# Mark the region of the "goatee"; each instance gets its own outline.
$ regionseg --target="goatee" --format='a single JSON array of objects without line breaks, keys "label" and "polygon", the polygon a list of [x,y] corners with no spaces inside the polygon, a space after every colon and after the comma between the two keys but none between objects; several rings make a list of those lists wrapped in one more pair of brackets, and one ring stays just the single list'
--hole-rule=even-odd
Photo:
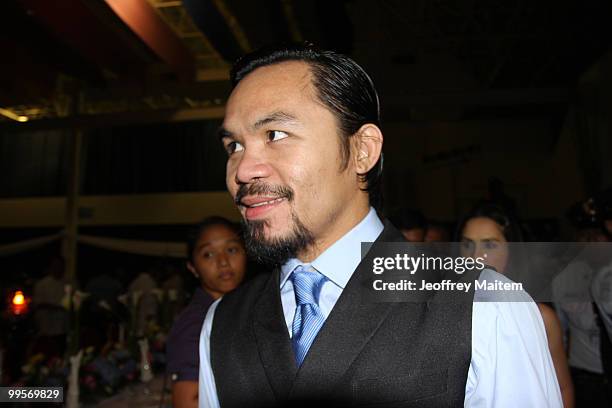
[{"label": "goatee", "polygon": [[[306,227],[294,212],[292,212],[293,229],[287,236],[268,239],[265,234],[266,228],[270,228],[268,220],[242,221],[245,246],[248,254],[253,260],[270,267],[280,266],[292,258],[296,258],[298,253],[310,247],[314,242],[313,234]],[[240,185],[235,197],[235,203],[240,206],[244,197],[254,195],[265,196],[286,199],[289,204],[294,200],[294,191],[288,186],[273,185],[262,182],[252,184],[244,184]]]},{"label": "goatee", "polygon": [[289,259],[296,258],[298,253],[313,245],[314,241],[313,235],[299,219],[296,214],[292,214],[293,228],[289,235],[270,239],[265,236],[265,229],[269,227],[268,220],[260,220],[248,222],[242,221],[243,225],[244,237],[246,249],[249,256],[256,261],[269,267],[275,267],[280,266],[287,262]]}]

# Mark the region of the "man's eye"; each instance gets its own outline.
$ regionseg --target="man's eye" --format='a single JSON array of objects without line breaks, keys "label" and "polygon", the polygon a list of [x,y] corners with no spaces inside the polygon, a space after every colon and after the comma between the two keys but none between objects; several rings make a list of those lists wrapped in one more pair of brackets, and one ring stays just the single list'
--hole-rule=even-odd
[{"label": "man's eye", "polygon": [[289,136],[288,135],[286,132],[274,130],[270,130],[272,131],[268,131],[268,137],[269,141],[276,141],[281,140]]},{"label": "man's eye", "polygon": [[204,258],[212,258],[214,255],[214,253],[210,252],[205,252],[202,254]]},{"label": "man's eye", "polygon": [[230,142],[226,145],[226,150],[228,154],[230,154],[241,151],[245,148],[238,142],[234,141]]}]

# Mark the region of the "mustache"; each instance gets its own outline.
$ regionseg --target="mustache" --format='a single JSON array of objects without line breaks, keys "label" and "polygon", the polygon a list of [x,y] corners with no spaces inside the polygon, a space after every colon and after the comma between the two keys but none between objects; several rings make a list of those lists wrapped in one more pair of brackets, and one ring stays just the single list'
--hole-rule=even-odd
[{"label": "mustache", "polygon": [[250,195],[266,195],[273,196],[277,198],[285,198],[289,201],[293,201],[294,194],[293,190],[288,186],[274,185],[261,182],[251,184],[241,184],[238,189],[234,201],[236,205],[240,205],[243,198]]}]

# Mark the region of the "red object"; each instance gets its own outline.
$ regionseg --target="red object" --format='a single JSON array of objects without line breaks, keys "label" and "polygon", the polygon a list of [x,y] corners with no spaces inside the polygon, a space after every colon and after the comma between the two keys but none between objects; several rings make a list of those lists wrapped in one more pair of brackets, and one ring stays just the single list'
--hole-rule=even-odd
[{"label": "red object", "polygon": [[27,313],[28,309],[28,305],[30,301],[24,294],[21,290],[16,290],[11,297],[10,308],[11,312],[15,315],[21,315]]},{"label": "red object", "polygon": [[194,58],[182,41],[166,23],[161,18],[156,12],[154,8],[145,0],[133,0],[129,1],[121,0],[104,0],[108,5],[121,20],[164,62],[168,64],[182,79],[192,79],[194,75]]},{"label": "red object", "polygon": [[[176,73],[179,78],[192,79],[195,72],[195,61],[193,55],[171,28],[167,25],[146,0],[108,0],[102,1],[78,0],[18,0],[30,17],[41,23],[56,37],[76,51],[86,59],[103,68],[109,69],[119,76],[141,78],[147,71],[147,67],[159,59],[165,63]],[[126,34],[126,28],[132,32],[135,38]],[[152,51],[152,56],[146,51]],[[147,47],[142,47],[143,42]]]}]

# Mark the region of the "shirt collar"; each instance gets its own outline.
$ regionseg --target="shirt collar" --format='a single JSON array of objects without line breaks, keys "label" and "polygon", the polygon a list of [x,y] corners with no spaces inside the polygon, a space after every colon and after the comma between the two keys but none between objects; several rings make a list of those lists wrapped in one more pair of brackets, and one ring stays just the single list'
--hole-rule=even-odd
[{"label": "shirt collar", "polygon": [[[383,230],[384,226],[373,208],[371,208],[363,220],[315,259],[310,265],[325,276],[331,281],[343,289],[346,285],[351,276],[361,261],[361,242],[374,242]],[[299,265],[305,264],[296,258],[292,258],[281,267],[280,286],[283,287],[291,272]]]}]

